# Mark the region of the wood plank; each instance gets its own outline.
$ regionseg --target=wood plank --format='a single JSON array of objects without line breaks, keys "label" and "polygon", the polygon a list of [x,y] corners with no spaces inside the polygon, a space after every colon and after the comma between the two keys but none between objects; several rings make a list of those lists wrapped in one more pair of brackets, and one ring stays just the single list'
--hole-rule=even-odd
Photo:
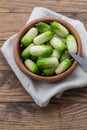
[{"label": "wood plank", "polygon": [[[30,15],[30,13],[0,13],[0,40],[6,40],[7,39],[12,35],[20,31],[21,29],[25,24],[27,20]],[[87,20],[86,16],[87,14],[85,13],[62,13],[62,14],[71,18],[80,20],[85,24],[86,30],[87,28]],[[3,42],[0,42],[0,47],[2,43]]]},{"label": "wood plank", "polygon": [[0,129],[7,130],[24,130],[22,129],[29,130],[87,130],[87,104],[75,103],[67,103],[51,104],[47,106],[49,107],[44,108],[40,108],[38,107],[32,103],[0,103]]},{"label": "wood plank", "polygon": [[87,12],[87,0],[77,0],[79,1],[73,0],[74,1],[66,0],[56,0],[52,1],[48,0],[43,0],[43,2],[40,0],[35,1],[35,0],[32,1],[28,0],[20,1],[22,0],[14,0],[16,1],[10,0],[0,0],[0,12],[31,12],[32,9],[37,6],[39,7],[42,6],[40,7],[45,7],[53,10],[57,12]]},{"label": "wood plank", "polygon": [[[1,66],[0,71],[10,71],[11,70],[9,66],[2,53],[1,52],[0,50],[0,68]],[[4,43],[4,42],[3,41],[3,43]]]},{"label": "wood plank", "polygon": [[25,13],[0,13],[0,31],[1,29],[0,34],[0,40],[4,40],[8,39],[8,38],[16,33],[21,30],[21,29],[25,24],[29,15],[27,12],[27,14]]}]

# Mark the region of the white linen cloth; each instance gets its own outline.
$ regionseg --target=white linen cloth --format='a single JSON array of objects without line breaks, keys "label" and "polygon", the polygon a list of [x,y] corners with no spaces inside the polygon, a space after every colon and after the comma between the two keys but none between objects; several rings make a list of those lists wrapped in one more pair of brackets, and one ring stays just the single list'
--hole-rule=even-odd
[{"label": "white linen cloth", "polygon": [[[47,106],[47,105],[52,97],[57,95],[57,99],[58,98],[63,94],[63,92],[69,89],[80,87],[87,87],[87,72],[85,72],[78,64],[78,67],[67,77],[61,80],[54,83],[49,83],[41,82],[33,80],[29,77],[24,74],[18,67],[15,62],[13,55],[13,46],[14,40],[17,34],[15,34],[7,40],[1,48],[1,50],[8,63],[14,72],[25,89],[31,96],[38,106],[43,107]],[[84,27],[83,23],[77,20],[74,20],[70,18],[64,16],[60,14],[54,12],[48,9],[40,7],[35,7],[32,12],[30,17],[29,18],[27,22],[28,23],[33,20],[37,18],[46,17],[54,17],[62,19],[68,22],[76,29],[80,36],[82,41],[82,50],[83,48],[82,54],[86,59],[87,57],[87,33]]]}]

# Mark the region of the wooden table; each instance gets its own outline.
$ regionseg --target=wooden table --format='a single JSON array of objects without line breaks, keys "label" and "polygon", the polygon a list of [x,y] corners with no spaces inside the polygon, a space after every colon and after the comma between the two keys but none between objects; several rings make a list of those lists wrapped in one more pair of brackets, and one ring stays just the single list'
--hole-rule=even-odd
[{"label": "wooden table", "polygon": [[[53,98],[50,103],[46,108],[39,108],[34,102],[27,92],[26,92],[9,66],[0,51],[0,130],[87,130],[87,88],[83,88],[73,89],[66,92],[63,95],[60,99],[57,99]],[[0,47],[2,46],[5,40],[6,40],[12,35],[18,32],[24,25],[30,14],[35,6],[41,6],[46,7],[54,11],[59,12],[63,14],[72,18],[81,20],[85,25],[85,26],[87,30],[87,0],[71,0],[73,1],[67,0],[42,0],[44,1],[36,0],[5,0],[0,0]]]}]

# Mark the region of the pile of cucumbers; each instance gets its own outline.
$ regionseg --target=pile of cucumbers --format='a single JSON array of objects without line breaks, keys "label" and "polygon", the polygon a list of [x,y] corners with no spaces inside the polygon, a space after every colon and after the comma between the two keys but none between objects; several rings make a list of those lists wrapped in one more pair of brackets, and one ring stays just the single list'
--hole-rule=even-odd
[{"label": "pile of cucumbers", "polygon": [[27,69],[33,73],[40,75],[46,76],[50,76],[59,74],[63,72],[69,68],[72,64],[73,63],[72,56],[71,58],[69,54],[70,52],[75,53],[77,53],[77,43],[75,37],[71,34],[70,33],[67,28],[60,23],[53,21],[48,24],[44,22],[38,22],[34,27],[30,28],[27,32],[21,39],[21,43],[20,47],[23,48],[23,49],[20,56],[21,56],[22,60],[24,63]]}]

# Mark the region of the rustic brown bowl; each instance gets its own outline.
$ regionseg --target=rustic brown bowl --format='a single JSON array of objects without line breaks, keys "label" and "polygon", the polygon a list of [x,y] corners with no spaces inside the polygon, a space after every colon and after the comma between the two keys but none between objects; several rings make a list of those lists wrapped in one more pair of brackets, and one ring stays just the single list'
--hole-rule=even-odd
[{"label": "rustic brown bowl", "polygon": [[60,74],[52,76],[47,77],[38,75],[31,72],[26,68],[20,57],[20,50],[21,52],[20,47],[20,41],[21,39],[28,30],[32,27],[38,22],[42,21],[48,23],[52,21],[56,21],[60,23],[66,27],[69,31],[70,33],[74,35],[77,41],[78,51],[77,50],[77,55],[79,55],[80,57],[82,50],[81,40],[79,36],[79,35],[75,29],[76,28],[74,28],[68,23],[63,20],[56,18],[58,19],[54,18],[39,18],[35,20],[34,19],[31,23],[30,21],[29,24],[25,25],[23,29],[19,32],[14,42],[13,52],[14,54],[14,58],[16,62],[16,63],[21,70],[28,76],[32,78],[40,81],[49,82],[54,82],[60,80],[64,78],[70,74],[71,74],[72,71],[74,71],[78,64],[77,61],[74,60],[72,66],[69,68],[64,72]]}]

